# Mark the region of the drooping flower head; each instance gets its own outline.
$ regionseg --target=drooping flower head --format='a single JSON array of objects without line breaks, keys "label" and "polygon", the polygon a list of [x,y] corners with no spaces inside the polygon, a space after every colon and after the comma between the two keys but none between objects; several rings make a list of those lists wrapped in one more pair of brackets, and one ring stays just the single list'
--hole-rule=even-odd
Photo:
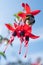
[{"label": "drooping flower head", "polygon": [[[12,35],[9,41],[10,45],[11,44],[16,36],[20,39],[21,42],[20,47],[19,53],[21,53],[21,46],[22,48],[21,44],[24,42],[25,45],[24,46],[26,47],[26,51],[25,56],[26,57],[28,49],[28,46],[29,38],[34,39],[36,39],[40,37],[35,35],[32,33],[32,26],[31,25],[35,23],[34,15],[38,14],[40,11],[40,10],[31,11],[30,6],[26,3],[27,4],[22,3],[22,6],[25,10],[25,12],[18,13],[17,15],[18,16],[14,15],[19,19],[19,17],[23,19],[24,25],[22,24],[23,25],[19,25],[15,23],[14,24],[13,26],[12,26],[8,24],[5,24],[5,25],[8,29],[8,30],[12,31]],[[19,21],[21,24],[22,20],[21,22]],[[6,48],[5,49],[6,51]]]}]

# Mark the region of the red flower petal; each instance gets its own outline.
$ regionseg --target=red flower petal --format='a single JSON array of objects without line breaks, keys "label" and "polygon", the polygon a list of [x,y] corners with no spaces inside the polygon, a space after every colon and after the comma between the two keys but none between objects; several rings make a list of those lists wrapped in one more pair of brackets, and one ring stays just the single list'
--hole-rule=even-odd
[{"label": "red flower petal", "polygon": [[30,10],[31,12],[30,6],[26,3],[27,4],[23,3],[22,2],[22,7],[25,7],[23,8],[27,11],[25,12],[29,14]]},{"label": "red flower petal", "polygon": [[15,29],[9,24],[5,24],[5,25],[10,31],[14,31]]},{"label": "red flower petal", "polygon": [[26,6],[24,5],[26,4],[22,3],[22,7]]},{"label": "red flower petal", "polygon": [[33,15],[38,15],[36,14],[40,13],[40,10],[36,10],[31,12],[29,12]]},{"label": "red flower petal", "polygon": [[26,16],[26,13],[22,13],[24,12],[20,13],[17,15],[23,18],[27,17]]},{"label": "red flower petal", "polygon": [[27,4],[22,3],[22,5],[26,11],[26,14],[36,15],[41,12],[40,11],[40,10],[31,11],[30,6],[26,3]]},{"label": "red flower petal", "polygon": [[26,2],[26,11],[29,15],[30,10],[31,11],[30,7]]},{"label": "red flower petal", "polygon": [[40,37],[33,34],[29,33],[29,37],[33,39],[36,39]]},{"label": "red flower petal", "polygon": [[32,32],[32,26],[27,25],[25,24],[23,28],[26,32]]},{"label": "red flower petal", "polygon": [[14,27],[17,27],[17,25],[18,24],[14,23]]}]

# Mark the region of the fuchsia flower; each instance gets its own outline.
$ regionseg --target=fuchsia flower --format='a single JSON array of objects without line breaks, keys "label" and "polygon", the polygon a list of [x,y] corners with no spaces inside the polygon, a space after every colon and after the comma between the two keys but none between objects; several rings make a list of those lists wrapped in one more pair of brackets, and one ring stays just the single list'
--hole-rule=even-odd
[{"label": "fuchsia flower", "polygon": [[21,46],[24,41],[25,46],[27,49],[26,48],[25,58],[27,54],[28,46],[29,38],[34,39],[36,39],[40,37],[33,34],[32,33],[32,24],[36,21],[34,19],[34,15],[38,14],[40,11],[40,10],[31,11],[30,6],[26,3],[27,4],[22,3],[22,7],[24,8],[26,12],[24,12],[18,13],[18,16],[22,18],[24,22],[24,25],[19,25],[21,24],[17,25],[15,22],[13,26],[9,25],[10,24],[5,24],[5,25],[8,29],[8,30],[12,31],[12,35],[10,39],[8,45],[10,43],[11,45],[14,39],[14,37],[16,37],[17,36],[20,40],[21,41],[19,53],[20,55],[21,51],[21,47],[23,46]]}]

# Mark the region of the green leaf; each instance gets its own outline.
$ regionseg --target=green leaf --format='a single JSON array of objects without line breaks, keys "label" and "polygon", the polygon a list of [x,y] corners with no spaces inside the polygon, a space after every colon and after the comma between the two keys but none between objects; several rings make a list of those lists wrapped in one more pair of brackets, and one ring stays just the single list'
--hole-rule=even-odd
[{"label": "green leaf", "polygon": [[4,53],[2,52],[0,52],[0,56],[3,56],[6,60],[6,57]]},{"label": "green leaf", "polygon": [[0,34],[0,44],[2,42],[3,38]]},{"label": "green leaf", "polygon": [[13,15],[19,20],[20,16],[19,18],[18,14],[23,12],[20,11],[16,14]]},{"label": "green leaf", "polygon": [[23,12],[20,11],[16,14],[19,14]]},{"label": "green leaf", "polygon": [[20,17],[16,14],[13,15],[19,20]]}]

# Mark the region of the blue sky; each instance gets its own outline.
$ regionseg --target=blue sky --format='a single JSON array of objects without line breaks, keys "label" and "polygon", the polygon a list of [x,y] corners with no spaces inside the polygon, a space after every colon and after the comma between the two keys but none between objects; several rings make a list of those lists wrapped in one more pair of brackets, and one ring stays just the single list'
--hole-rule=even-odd
[{"label": "blue sky", "polygon": [[[14,21],[14,16],[13,15],[19,11],[22,11],[23,9],[21,5],[23,2],[26,3],[28,3],[33,11],[34,10],[38,9],[42,11],[37,15],[35,17],[36,22],[33,26],[33,33],[40,36],[40,38],[36,40],[31,40],[30,38],[29,45],[28,57],[25,59],[28,60],[28,58],[32,56],[33,57],[34,55],[34,57],[38,55],[39,56],[43,56],[43,5],[42,7],[43,3],[43,0],[0,0],[0,34],[4,36],[5,38],[7,36],[8,38],[7,34],[8,34],[7,30],[5,26],[5,23],[13,23]],[[15,58],[21,58],[19,59],[23,58],[24,50],[25,50],[23,46],[22,50],[22,54],[19,56],[18,52],[19,48],[20,41],[18,39],[16,38],[14,42],[12,43],[14,43],[13,46],[14,47],[9,46],[6,52],[7,60],[9,61],[13,61],[11,60]],[[18,42],[16,41],[18,40]],[[16,44],[15,45],[15,43],[16,43]],[[3,58],[2,59],[3,61]],[[12,59],[11,59],[11,58],[12,58]]]}]

